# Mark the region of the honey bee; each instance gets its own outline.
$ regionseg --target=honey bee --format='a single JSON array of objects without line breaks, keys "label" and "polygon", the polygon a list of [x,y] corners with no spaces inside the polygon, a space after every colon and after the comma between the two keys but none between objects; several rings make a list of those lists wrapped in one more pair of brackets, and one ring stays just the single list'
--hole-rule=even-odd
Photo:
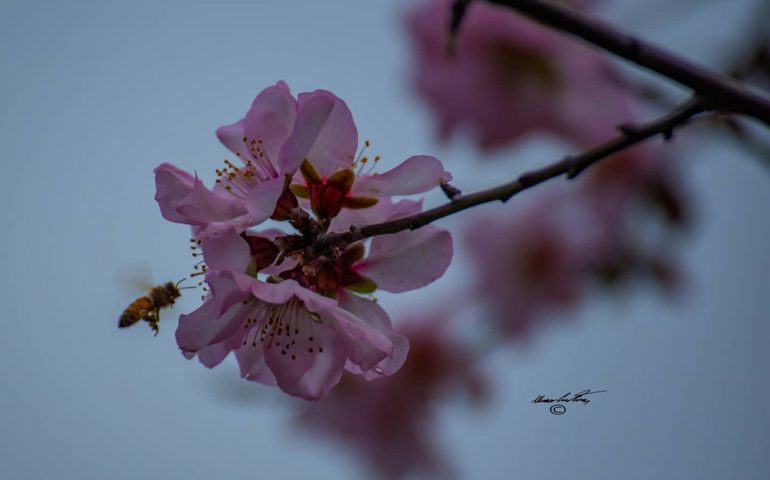
[{"label": "honey bee", "polygon": [[119,319],[118,328],[126,328],[136,323],[140,320],[145,320],[153,331],[156,336],[159,331],[158,325],[160,310],[163,308],[174,305],[176,299],[181,296],[180,289],[186,288],[178,286],[184,279],[176,283],[170,281],[163,284],[152,287],[142,296],[133,301],[122,313]]}]

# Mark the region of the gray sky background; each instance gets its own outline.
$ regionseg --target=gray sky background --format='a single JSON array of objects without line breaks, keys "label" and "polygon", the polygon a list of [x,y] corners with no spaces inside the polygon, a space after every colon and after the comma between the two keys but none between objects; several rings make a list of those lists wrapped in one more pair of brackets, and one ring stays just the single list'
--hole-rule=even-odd
[{"label": "gray sky background", "polygon": [[[3,479],[263,478],[358,479],[366,475],[354,458],[327,438],[307,435],[290,427],[283,396],[256,384],[231,381],[238,375],[233,361],[213,371],[183,359],[174,345],[172,315],[195,308],[196,298],[185,298],[173,314],[166,312],[157,339],[143,326],[118,332],[116,318],[135,293],[114,284],[115,274],[134,262],[151,262],[156,281],[181,278],[191,270],[186,228],[163,221],[155,204],[152,168],[168,160],[209,179],[225,152],[212,133],[217,126],[238,120],[258,91],[282,78],[297,92],[326,87],[349,103],[362,138],[369,138],[390,167],[412,154],[431,153],[444,160],[464,191],[501,182],[501,170],[463,161],[477,155],[466,144],[434,145],[427,114],[407,90],[405,67],[408,53],[397,18],[406,1],[98,2],[45,2],[1,0],[0,5],[0,183],[3,274],[0,284],[0,467]],[[645,478],[764,479],[770,474],[770,383],[764,367],[769,364],[770,171],[716,133],[691,139],[685,164],[691,192],[697,203],[697,224],[684,255],[690,279],[687,297],[672,303],[649,291],[637,291],[620,298],[595,298],[573,318],[540,331],[530,346],[494,354],[485,366],[497,385],[491,408],[475,411],[456,403],[442,409],[435,441],[446,447],[463,478]],[[741,49],[741,32],[753,23],[761,1],[651,1],[614,6],[607,15],[706,64],[725,65]],[[557,418],[528,402],[536,395],[584,388],[610,390],[589,405]],[[463,286],[462,261],[438,284],[398,298],[382,297],[394,316]],[[554,158],[556,146],[526,144],[527,160],[512,166],[510,171]],[[427,202],[442,201],[436,193]]]}]

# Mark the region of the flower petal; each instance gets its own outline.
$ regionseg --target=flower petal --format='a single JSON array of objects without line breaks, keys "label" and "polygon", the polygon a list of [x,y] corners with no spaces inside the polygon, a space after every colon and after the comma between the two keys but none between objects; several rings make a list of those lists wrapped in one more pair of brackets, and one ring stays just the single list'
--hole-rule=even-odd
[{"label": "flower petal", "polygon": [[188,173],[169,163],[163,163],[153,170],[155,174],[156,190],[155,200],[158,202],[163,217],[171,222],[189,224],[188,219],[176,210],[177,205],[185,198],[189,195],[193,188],[194,177]]},{"label": "flower petal", "polygon": [[[273,166],[277,165],[280,149],[290,135],[297,115],[297,102],[291,95],[285,82],[280,81],[274,86],[266,88],[256,96],[249,110],[242,119],[235,123],[218,128],[216,134],[220,142],[244,161],[252,158],[248,142],[261,140],[269,161]],[[245,137],[248,143],[243,143]]]},{"label": "flower petal", "polygon": [[422,200],[416,200],[403,199],[395,203],[390,198],[384,197],[376,204],[370,207],[362,209],[349,209],[343,208],[337,216],[333,218],[330,224],[329,231],[334,232],[345,232],[349,230],[352,225],[366,225],[406,217],[420,212],[422,208]]},{"label": "flower petal", "polygon": [[395,195],[407,195],[425,192],[440,185],[442,181],[448,181],[452,178],[450,174],[444,170],[443,166],[439,160],[431,156],[422,155],[420,156],[412,156],[396,167],[382,174],[376,174],[362,175],[357,178],[349,195],[354,196],[370,196],[375,197]]},{"label": "flower petal", "polygon": [[242,119],[237,122],[220,127],[216,131],[216,135],[220,142],[237,156],[241,159],[246,159],[251,158],[248,146],[243,140],[245,136],[244,127],[244,119]]},{"label": "flower petal", "polygon": [[336,302],[330,298],[322,296],[308,289],[303,287],[297,282],[293,280],[286,280],[279,283],[253,282],[251,289],[252,294],[257,298],[271,304],[282,304],[288,302],[293,296],[302,301],[307,309],[312,312],[320,312],[336,306]]},{"label": "flower petal", "polygon": [[243,130],[246,137],[255,140],[262,140],[265,151],[269,160],[275,165],[278,161],[281,148],[292,132],[297,115],[297,102],[286,89],[285,82],[283,86],[279,85],[268,87],[258,94],[244,118]]},{"label": "flower petal", "polygon": [[265,362],[264,351],[261,344],[254,346],[248,343],[234,351],[240,369],[241,377],[249,380],[268,385],[276,385],[276,381],[275,377]]},{"label": "flower petal", "polygon": [[400,369],[406,360],[409,349],[409,342],[406,337],[393,331],[390,318],[378,303],[347,292],[343,291],[338,294],[338,302],[341,307],[359,318],[367,319],[371,325],[382,331],[392,343],[391,353],[374,365],[367,369],[363,369],[360,364],[349,362],[345,368],[353,373],[361,375],[368,380],[378,378],[384,375],[391,375]]},{"label": "flower petal", "polygon": [[[333,325],[345,342],[346,356],[353,363],[360,366],[362,370],[368,370],[375,367],[381,361],[392,354],[393,344],[384,332],[371,325],[377,323],[380,319],[361,318],[341,308],[336,308],[320,314],[325,321]],[[370,317],[377,314],[370,309],[362,308],[361,313]]]},{"label": "flower petal", "polygon": [[339,168],[350,166],[354,159],[358,141],[357,132],[351,113],[343,101],[330,92],[321,89],[310,93],[301,93],[298,98],[299,112],[294,126],[294,130],[284,145],[280,155],[281,172],[293,172],[297,170],[304,159],[308,159],[323,178],[327,178]]},{"label": "flower petal", "polygon": [[204,239],[201,244],[201,248],[206,265],[209,270],[231,270],[240,273],[245,273],[248,268],[250,260],[250,254],[249,247],[246,241],[238,234],[233,227],[212,239]]},{"label": "flower petal", "polygon": [[394,234],[378,236],[372,240],[369,255],[354,265],[354,270],[374,280],[381,289],[396,293],[423,287],[441,277],[451,262],[453,251],[451,235],[447,231],[432,225],[427,225],[413,231],[406,231]]},{"label": "flower petal", "polygon": [[271,217],[277,205],[280,196],[284,188],[284,178],[278,177],[265,182],[259,183],[250,188],[243,200],[243,204],[249,213],[249,224],[244,227],[256,226]]},{"label": "flower petal", "polygon": [[186,223],[193,225],[204,225],[233,219],[247,213],[240,200],[235,197],[230,198],[222,196],[208,189],[196,176],[193,182],[192,188],[187,196],[180,201],[176,207],[176,211],[186,219]]},{"label": "flower petal", "polygon": [[[299,326],[304,335],[299,337],[290,355],[279,346],[264,347],[265,360],[276,379],[278,386],[287,393],[309,400],[317,400],[326,396],[333,386],[339,382],[346,360],[346,346],[339,334],[327,325],[308,318],[305,318],[306,325]],[[312,335],[313,341],[308,341],[306,335]]]},{"label": "flower petal", "polygon": [[205,347],[196,353],[201,364],[202,364],[208,368],[214,368],[222,362],[232,350],[227,341],[214,344]]},{"label": "flower petal", "polygon": [[218,343],[234,333],[250,311],[250,307],[241,303],[251,297],[247,287],[245,291],[243,282],[236,281],[232,272],[225,271],[207,273],[207,281],[210,285],[213,296],[192,313],[180,315],[179,325],[176,331],[177,344],[181,350],[189,352],[196,352],[211,344]]}]

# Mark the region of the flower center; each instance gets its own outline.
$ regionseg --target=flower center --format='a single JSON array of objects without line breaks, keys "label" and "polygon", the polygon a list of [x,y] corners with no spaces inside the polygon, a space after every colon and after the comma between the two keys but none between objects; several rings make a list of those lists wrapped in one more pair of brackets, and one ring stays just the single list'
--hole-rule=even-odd
[{"label": "flower center", "polygon": [[247,159],[237,151],[236,155],[244,162],[244,166],[238,167],[228,160],[224,159],[225,168],[216,170],[217,178],[216,183],[220,184],[229,192],[241,198],[256,184],[278,177],[278,173],[266,153],[262,140],[253,140],[243,137],[242,141],[246,147]]},{"label": "flower center", "polygon": [[316,326],[323,323],[321,317],[316,313],[308,311],[303,303],[295,297],[282,304],[272,304],[255,299],[253,306],[244,323],[243,327],[246,331],[241,345],[255,347],[259,345],[266,349],[279,348],[281,355],[290,356],[291,360],[296,360],[298,355],[322,353],[324,349],[316,330]]}]

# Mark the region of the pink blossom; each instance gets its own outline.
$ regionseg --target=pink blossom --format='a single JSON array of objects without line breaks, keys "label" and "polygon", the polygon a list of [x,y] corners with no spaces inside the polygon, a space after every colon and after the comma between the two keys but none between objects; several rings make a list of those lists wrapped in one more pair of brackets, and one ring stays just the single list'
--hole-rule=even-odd
[{"label": "pink blossom", "polygon": [[206,279],[211,288],[212,295],[200,308],[188,315],[182,315],[176,337],[181,350],[189,356],[198,352],[201,362],[210,367],[219,363],[230,351],[234,351],[244,378],[269,385],[277,385],[287,393],[310,400],[322,399],[338,381],[347,363],[359,371],[372,375],[389,375],[397,371],[405,359],[409,347],[406,339],[392,332],[386,315],[373,301],[356,298],[358,316],[341,307],[334,299],[319,295],[291,280],[275,283],[266,283],[249,276],[228,271],[213,271],[208,273]]},{"label": "pink blossom", "polygon": [[[213,189],[207,188],[198,178],[166,162],[155,169],[157,198],[163,217],[173,222],[192,225],[196,238],[213,237],[232,227],[241,232],[268,219],[287,220],[298,203],[294,193],[309,200],[309,205],[320,220],[332,219],[344,208],[365,209],[377,203],[380,198],[425,192],[452,178],[438,160],[429,156],[413,156],[388,172],[379,174],[365,168],[368,158],[357,156],[358,133],[346,103],[330,92],[323,90],[299,94],[296,101],[283,81],[257,95],[246,115],[236,123],[218,128],[217,135],[220,141],[240,159],[240,167],[226,159],[224,168],[216,170],[218,178]],[[378,157],[369,164],[376,164]]]},{"label": "pink blossom", "polygon": [[485,380],[478,371],[476,358],[464,345],[447,336],[446,315],[437,313],[428,316],[407,319],[399,331],[410,339],[410,355],[398,374],[369,384],[354,376],[344,375],[340,385],[323,402],[299,405],[298,426],[334,436],[355,452],[363,455],[373,469],[386,478],[399,478],[417,474],[434,478],[453,478],[450,460],[440,451],[440,443],[432,431],[435,411],[441,403],[461,393],[475,401],[484,400],[487,394]]},{"label": "pink blossom", "polygon": [[577,201],[584,203],[591,210],[594,224],[603,231],[604,244],[603,253],[594,268],[596,276],[610,284],[641,274],[654,280],[669,292],[676,293],[681,286],[682,278],[681,267],[676,264],[673,254],[677,244],[677,233],[689,225],[691,213],[675,160],[663,145],[643,144],[624,151],[599,163],[586,174],[586,178],[579,186]]},{"label": "pink blossom", "polygon": [[[369,379],[390,375],[399,369],[406,356],[408,344],[402,336],[393,332],[388,315],[376,302],[352,292],[370,293],[378,289],[400,292],[421,287],[440,277],[449,265],[452,253],[451,238],[447,231],[429,225],[415,232],[382,236],[373,239],[366,257],[363,243],[356,243],[336,255],[308,259],[302,254],[288,260],[286,265],[273,265],[277,253],[270,238],[281,244],[280,234],[274,231],[267,234],[238,233],[233,229],[223,232],[216,238],[204,239],[200,243],[207,270],[206,280],[212,292],[201,307],[191,314],[181,316],[177,336],[179,347],[189,358],[197,353],[203,364],[212,368],[234,350],[244,378],[261,383],[277,385],[287,393],[307,399],[321,399],[337,383],[344,368]],[[267,268],[276,273],[265,283],[254,276]]]},{"label": "pink blossom", "polygon": [[174,222],[193,225],[197,238],[215,236],[233,226],[240,232],[269,218],[286,219],[288,211],[297,205],[295,197],[285,188],[304,158],[313,158],[325,164],[348,165],[352,160],[358,137],[350,113],[344,102],[329,92],[321,90],[299,94],[297,101],[292,97],[286,84],[280,82],[274,86],[266,88],[256,97],[244,118],[233,124],[220,127],[216,132],[220,141],[240,159],[240,167],[227,160],[224,168],[216,171],[219,177],[215,189],[208,189],[196,178],[170,164],[163,164],[156,169],[157,200],[164,218]]},{"label": "pink blossom", "polygon": [[[157,199],[166,220],[193,225],[193,257],[204,257],[195,267],[208,286],[203,305],[189,315],[181,315],[177,336],[178,345],[188,359],[196,355],[203,364],[212,368],[234,351],[244,378],[278,386],[287,393],[307,399],[322,399],[339,380],[343,369],[370,379],[393,374],[403,363],[409,346],[404,337],[393,332],[388,315],[369,295],[376,291],[402,292],[423,287],[444,275],[454,253],[450,234],[432,224],[413,231],[378,236],[363,243],[328,245],[320,240],[328,233],[348,230],[353,223],[372,223],[390,220],[421,211],[421,201],[408,200],[394,202],[391,197],[425,192],[452,178],[436,158],[417,155],[381,175],[372,171],[379,158],[369,161],[363,150],[356,156],[358,138],[352,115],[343,101],[325,90],[299,94],[295,101],[282,81],[260,93],[242,120],[217,130],[218,138],[242,161],[240,168],[227,161],[228,168],[216,171],[219,177],[214,189],[207,189],[199,179],[168,163],[156,168]],[[250,228],[269,218],[286,222],[295,232],[276,230],[254,232]]]},{"label": "pink blossom", "polygon": [[414,87],[431,109],[437,121],[440,137],[446,139],[458,130],[467,130],[482,148],[501,146],[529,133],[540,131],[561,135],[582,146],[591,145],[612,135],[616,126],[629,120],[629,96],[609,62],[601,55],[574,41],[554,32],[508,10],[482,2],[473,2],[469,7],[458,36],[456,52],[452,57],[445,52],[446,30],[451,9],[449,0],[430,0],[410,12],[407,21],[415,58]]},{"label": "pink blossom", "polygon": [[660,144],[646,143],[624,150],[600,162],[587,172],[586,180],[580,184],[581,192],[606,216],[619,215],[630,208],[632,204],[642,200],[659,209],[671,223],[680,224],[687,222],[687,206],[682,194],[683,187],[679,181],[678,165],[664,146]]},{"label": "pink blossom", "polygon": [[606,244],[600,230],[594,227],[590,213],[582,205],[571,200],[562,189],[546,197],[539,197],[537,202],[527,204],[524,211],[510,209],[499,215],[483,217],[470,223],[466,233],[471,254],[475,262],[477,278],[474,293],[491,307],[495,327],[503,334],[514,337],[526,337],[535,322],[540,321],[547,314],[566,310],[576,305],[584,288],[590,269],[601,255]]}]

